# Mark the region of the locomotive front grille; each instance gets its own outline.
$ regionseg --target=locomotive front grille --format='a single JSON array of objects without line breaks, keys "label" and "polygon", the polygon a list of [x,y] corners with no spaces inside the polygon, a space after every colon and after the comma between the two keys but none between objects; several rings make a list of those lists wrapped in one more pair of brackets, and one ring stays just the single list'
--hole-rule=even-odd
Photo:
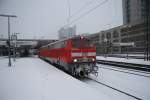
[{"label": "locomotive front grille", "polygon": [[78,61],[76,62],[90,62],[94,61],[90,58],[81,58],[76,60]]}]

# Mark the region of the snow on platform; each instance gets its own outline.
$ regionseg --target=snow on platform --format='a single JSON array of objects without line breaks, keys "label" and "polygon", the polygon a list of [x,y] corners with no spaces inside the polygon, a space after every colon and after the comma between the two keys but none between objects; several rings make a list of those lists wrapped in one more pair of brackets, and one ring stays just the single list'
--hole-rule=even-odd
[{"label": "snow on platform", "polygon": [[113,61],[118,62],[131,63],[136,64],[149,65],[150,65],[150,61],[145,61],[142,59],[135,59],[127,58],[129,59],[123,58],[111,57],[97,56],[96,59],[99,60]]},{"label": "snow on platform", "polygon": [[0,59],[0,100],[110,100],[111,96],[110,98],[102,92],[101,91],[97,91],[96,89],[91,87],[83,82],[80,81],[76,79],[61,71],[47,63],[38,58],[18,58],[15,63],[14,61],[12,67],[8,67],[8,59],[6,58],[2,58],[4,59]]}]

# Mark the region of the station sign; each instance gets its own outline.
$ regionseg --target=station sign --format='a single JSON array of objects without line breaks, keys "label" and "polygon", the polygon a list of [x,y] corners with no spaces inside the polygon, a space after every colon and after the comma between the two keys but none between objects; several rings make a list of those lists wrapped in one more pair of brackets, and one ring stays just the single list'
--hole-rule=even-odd
[{"label": "station sign", "polygon": [[135,46],[135,43],[133,42],[129,42],[125,43],[113,43],[113,46]]}]

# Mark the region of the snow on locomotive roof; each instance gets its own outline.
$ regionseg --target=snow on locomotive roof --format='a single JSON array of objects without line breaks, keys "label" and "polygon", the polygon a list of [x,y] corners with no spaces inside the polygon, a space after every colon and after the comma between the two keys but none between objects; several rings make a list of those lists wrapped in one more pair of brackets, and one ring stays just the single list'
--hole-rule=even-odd
[{"label": "snow on locomotive roof", "polygon": [[57,41],[52,43],[50,43],[41,47],[41,48],[46,47],[50,45],[58,43],[64,41],[68,39],[71,39],[73,37],[69,38],[66,38],[62,40]]},{"label": "snow on locomotive roof", "polygon": [[66,40],[75,38],[82,37],[89,39],[87,37],[79,35],[76,36],[67,38],[51,43],[50,43],[41,47],[42,48],[49,46],[53,44],[55,44]]}]

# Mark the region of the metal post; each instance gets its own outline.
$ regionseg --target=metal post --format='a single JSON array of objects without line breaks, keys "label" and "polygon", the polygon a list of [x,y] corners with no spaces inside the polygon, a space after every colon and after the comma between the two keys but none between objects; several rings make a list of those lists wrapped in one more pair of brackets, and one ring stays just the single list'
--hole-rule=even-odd
[{"label": "metal post", "polygon": [[146,24],[147,28],[146,26],[146,59],[148,62],[149,58],[149,40],[150,42],[149,38],[150,40],[149,35],[149,26],[150,28],[149,23],[149,0],[146,0],[146,22],[147,20]]},{"label": "metal post", "polygon": [[9,54],[8,52],[9,56],[9,59],[8,66],[11,66],[11,53],[10,40],[10,17],[18,17],[14,15],[10,15],[0,14],[1,17],[7,17],[8,19],[8,45],[9,43],[8,47],[9,51],[8,50]]},{"label": "metal post", "polygon": [[107,39],[106,51],[107,51],[106,54],[107,54],[106,57],[108,57],[108,52],[109,54],[108,47],[108,43],[109,41]]},{"label": "metal post", "polygon": [[13,47],[13,61],[15,61],[15,44]]},{"label": "metal post", "polygon": [[127,54],[126,58],[128,59],[129,55],[128,54],[128,46],[126,46]]},{"label": "metal post", "polygon": [[13,43],[13,56],[15,62],[16,54],[16,46],[17,38],[17,34],[20,34],[18,33],[14,33],[14,35],[12,35]]},{"label": "metal post", "polygon": [[[129,55],[128,54],[128,46],[126,46],[126,50],[127,54],[126,58],[128,59]],[[127,34],[127,42],[129,42],[129,32]],[[129,31],[130,26],[127,26],[128,30]]]},{"label": "metal post", "polygon": [[0,56],[2,56],[2,48],[0,46]]},{"label": "metal post", "polygon": [[15,61],[15,43],[14,39],[15,35],[13,35],[15,34],[11,35],[11,39],[13,47],[13,61]]},{"label": "metal post", "polygon": [[9,59],[8,66],[11,66],[11,53],[10,40],[10,17],[8,17],[8,36],[9,48]]},{"label": "metal post", "polygon": [[150,1],[148,0],[147,1],[147,19],[148,25],[147,23],[148,27],[147,25],[148,29],[147,30],[148,32],[147,31],[148,35],[148,60],[150,60]]},{"label": "metal post", "polygon": [[105,42],[105,57],[106,59],[107,48],[107,44]]}]

